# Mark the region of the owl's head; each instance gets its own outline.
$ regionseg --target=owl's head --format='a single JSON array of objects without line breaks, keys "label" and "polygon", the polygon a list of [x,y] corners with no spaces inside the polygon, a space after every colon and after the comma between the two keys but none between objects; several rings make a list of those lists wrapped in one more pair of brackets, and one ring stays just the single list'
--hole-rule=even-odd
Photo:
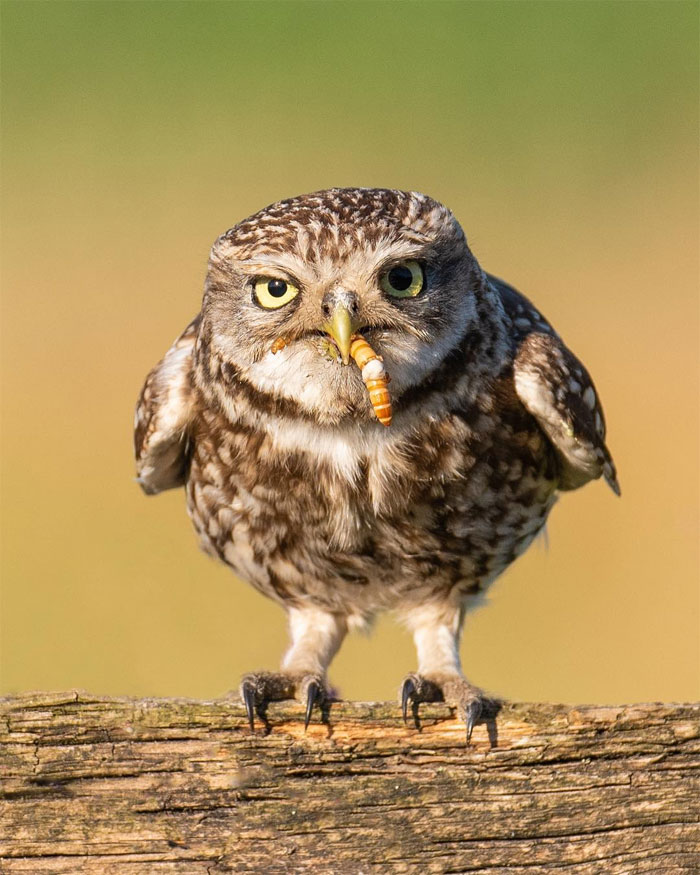
[{"label": "owl's head", "polygon": [[[347,361],[351,334],[360,333],[384,360],[394,399],[426,377],[462,339],[476,317],[474,290],[483,283],[483,274],[469,250],[463,231],[449,209],[420,193],[378,189],[331,189],[280,201],[249,217],[219,237],[212,248],[202,310],[203,322],[213,353],[260,391],[291,399],[320,422],[334,424],[348,416],[370,420],[373,416],[359,370]],[[271,347],[280,336],[287,344],[274,354]]]}]

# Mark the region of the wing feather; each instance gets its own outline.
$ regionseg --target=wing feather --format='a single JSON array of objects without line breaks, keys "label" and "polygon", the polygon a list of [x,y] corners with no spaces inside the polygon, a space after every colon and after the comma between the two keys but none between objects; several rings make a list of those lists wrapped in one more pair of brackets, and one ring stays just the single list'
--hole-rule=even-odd
[{"label": "wing feather", "polygon": [[602,475],[615,493],[620,494],[614,463],[605,443],[605,422],[602,408],[592,380],[582,363],[573,355],[557,336],[534,332],[527,335],[519,346],[514,365],[514,378],[516,391],[525,408],[535,417],[557,452],[561,469],[560,489],[574,489]]},{"label": "wing feather", "polygon": [[200,319],[199,315],[187,327],[174,343],[163,358],[148,375],[136,406],[134,439],[138,482],[147,494],[156,494],[164,490],[184,485],[189,457],[188,431],[195,413],[195,406],[192,382],[192,356]]},{"label": "wing feather", "polygon": [[498,278],[489,275],[489,280],[499,293],[505,309],[511,320],[516,346],[513,373],[516,391],[521,402],[535,418],[557,452],[561,472],[560,489],[574,489],[602,475],[613,491],[619,495],[620,489],[613,460],[605,442],[606,429],[603,411],[595,386],[585,367],[566,346],[551,326],[524,295]]}]

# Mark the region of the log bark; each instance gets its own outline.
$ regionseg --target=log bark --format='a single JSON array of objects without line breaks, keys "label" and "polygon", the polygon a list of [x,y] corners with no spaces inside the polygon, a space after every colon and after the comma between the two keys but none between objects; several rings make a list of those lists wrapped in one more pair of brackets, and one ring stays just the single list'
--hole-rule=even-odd
[{"label": "log bark", "polygon": [[0,711],[0,870],[7,875],[89,873],[104,875],[217,875],[234,872],[411,873],[560,873],[583,875],[645,873],[697,873],[700,869],[700,705],[568,706],[541,704],[505,705],[497,716],[475,727],[471,745],[466,747],[463,724],[445,704],[421,705],[419,730],[404,727],[396,703],[332,703],[325,723],[312,724],[304,734],[300,704],[280,703],[269,707],[269,730],[251,734],[239,702],[102,698],[74,692],[29,694],[2,700]]}]

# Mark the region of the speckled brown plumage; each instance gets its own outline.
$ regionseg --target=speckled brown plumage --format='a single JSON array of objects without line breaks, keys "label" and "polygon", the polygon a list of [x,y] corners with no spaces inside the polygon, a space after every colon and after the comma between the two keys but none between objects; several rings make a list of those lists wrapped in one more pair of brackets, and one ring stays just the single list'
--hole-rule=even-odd
[{"label": "speckled brown plumage", "polygon": [[[542,527],[560,489],[574,489],[601,475],[619,492],[598,395],[587,372],[530,302],[511,287],[481,270],[451,212],[430,198],[414,193],[366,189],[336,189],[279,202],[240,223],[217,239],[212,250],[202,310],[147,379],[136,413],[136,451],[140,482],[148,493],[185,484],[188,508],[203,547],[289,612],[292,641],[280,674],[262,673],[245,678],[242,690],[250,711],[267,699],[295,694],[308,699],[308,709],[325,695],[326,669],[349,627],[366,624],[378,611],[394,610],[415,634],[420,669],[403,683],[404,703],[443,696],[460,704],[471,728],[483,697],[461,675],[457,645],[467,603],[523,552]],[[382,358],[390,377],[395,419],[387,430],[376,421],[358,369],[328,355],[327,317],[339,307]],[[389,269],[419,263],[424,283],[416,297],[397,298],[382,291]],[[294,298],[275,310],[261,307],[254,288],[262,276],[299,290]],[[285,348],[273,354],[270,347],[282,335]]]}]

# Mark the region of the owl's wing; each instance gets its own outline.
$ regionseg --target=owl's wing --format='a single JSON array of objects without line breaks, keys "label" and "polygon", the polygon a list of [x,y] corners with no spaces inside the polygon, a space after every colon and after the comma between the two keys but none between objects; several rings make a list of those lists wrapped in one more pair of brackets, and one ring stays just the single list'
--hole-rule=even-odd
[{"label": "owl's wing", "polygon": [[147,494],[155,494],[164,490],[184,485],[189,455],[188,430],[195,412],[191,375],[193,350],[200,319],[199,315],[187,327],[147,377],[136,407],[134,440],[138,481]]},{"label": "owl's wing", "polygon": [[575,489],[602,475],[615,493],[620,494],[614,463],[605,442],[606,429],[603,411],[593,382],[585,367],[567,347],[549,324],[525,297],[502,281],[490,277],[512,321],[516,344],[513,373],[516,392],[522,404],[537,421],[556,451],[561,471],[560,489]]}]

